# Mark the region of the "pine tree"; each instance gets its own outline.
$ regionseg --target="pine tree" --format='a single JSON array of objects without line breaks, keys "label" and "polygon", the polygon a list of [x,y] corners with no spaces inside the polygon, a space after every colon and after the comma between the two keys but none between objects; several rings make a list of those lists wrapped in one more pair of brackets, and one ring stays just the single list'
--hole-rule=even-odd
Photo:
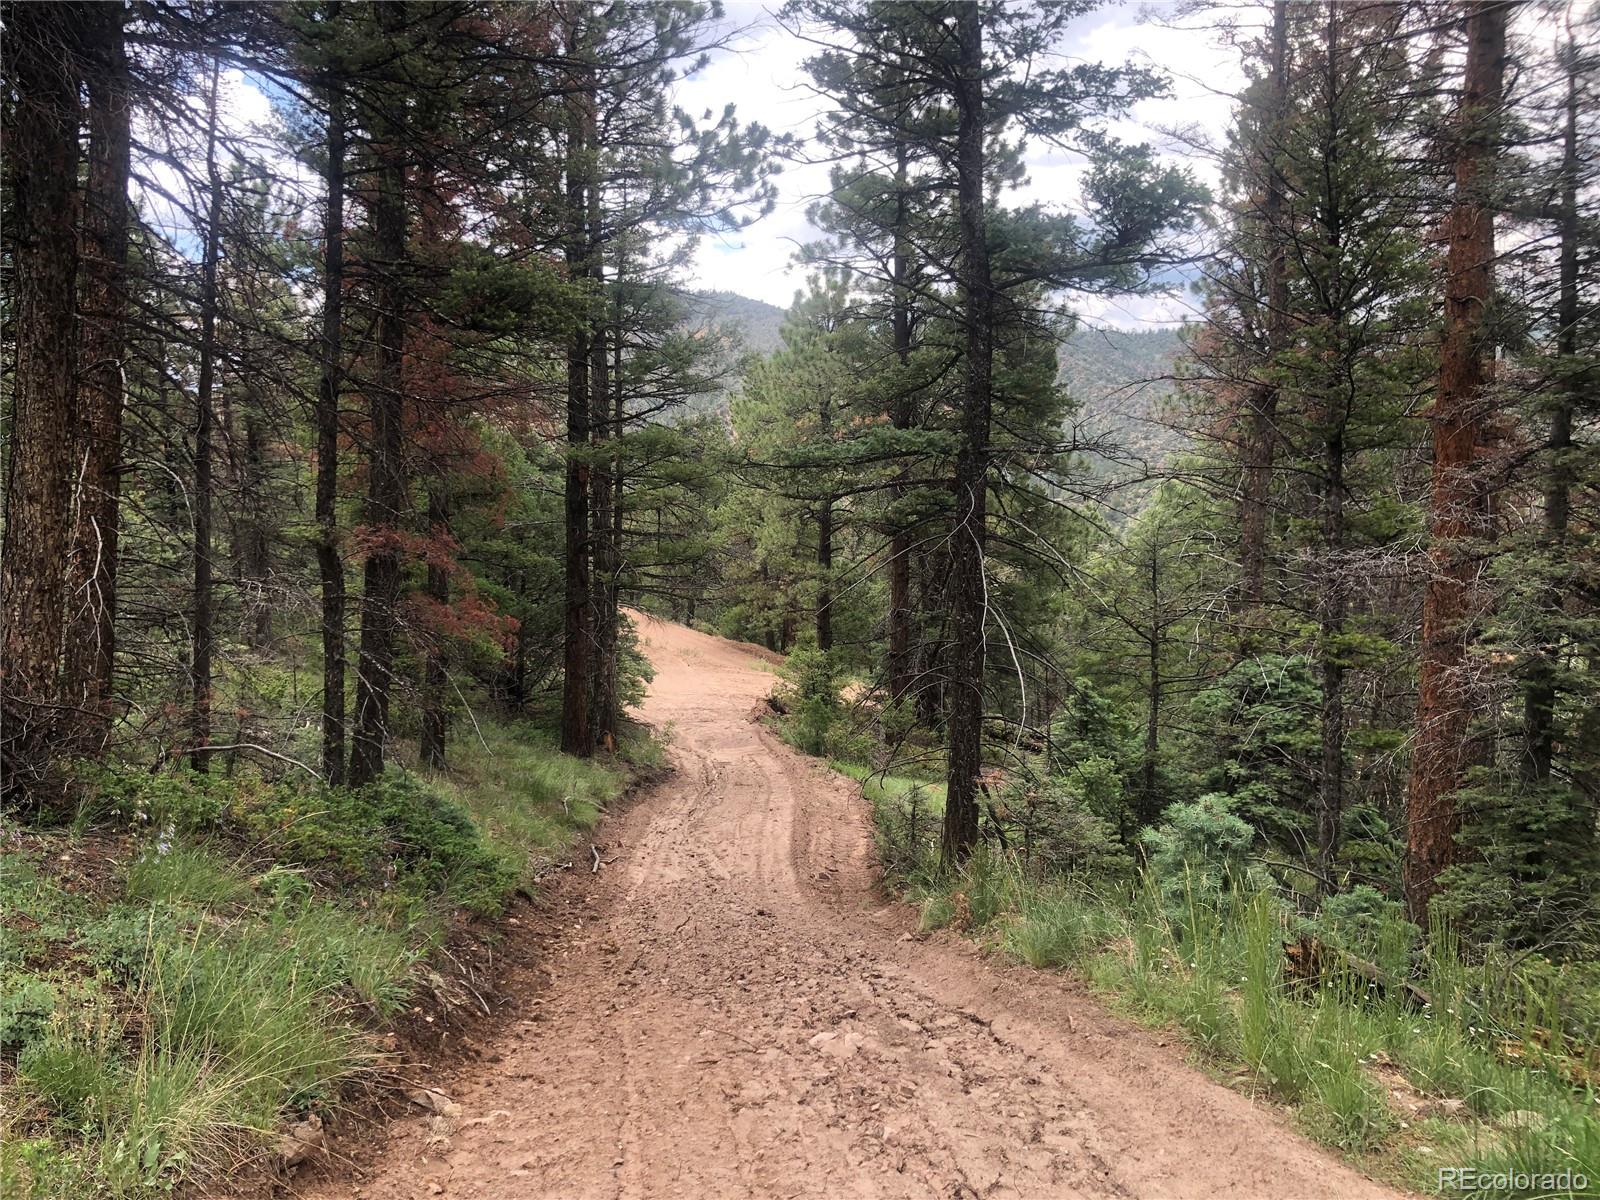
[{"label": "pine tree", "polygon": [[79,163],[78,95],[80,84],[78,32],[88,16],[78,4],[15,4],[6,11],[5,72],[16,91],[8,153],[17,333],[10,453],[5,492],[5,551],[0,569],[0,648],[4,735],[0,745],[0,792],[9,804],[39,803],[58,722],[60,652],[64,625],[73,473],[73,431],[77,423],[77,190]]},{"label": "pine tree", "polygon": [[1467,50],[1454,134],[1454,195],[1446,226],[1449,243],[1444,289],[1444,327],[1437,389],[1430,415],[1434,452],[1429,514],[1429,571],[1423,613],[1419,700],[1407,798],[1406,898],[1413,921],[1423,921],[1442,872],[1455,860],[1459,813],[1455,798],[1469,764],[1482,755],[1468,734],[1475,699],[1468,659],[1480,602],[1478,554],[1493,525],[1493,483],[1482,462],[1489,437],[1488,387],[1494,377],[1486,314],[1492,298],[1495,250],[1494,181],[1499,160],[1506,50],[1507,5],[1490,0],[1465,4]]},{"label": "pine tree", "polygon": [[85,252],[81,306],[80,448],[73,457],[84,466],[78,486],[78,513],[72,549],[65,670],[65,696],[81,725],[81,746],[92,755],[102,749],[110,730],[114,676],[125,358],[127,353],[128,289],[132,96],[125,38],[125,11],[118,5],[94,6],[89,49],[89,161],[84,198]]}]

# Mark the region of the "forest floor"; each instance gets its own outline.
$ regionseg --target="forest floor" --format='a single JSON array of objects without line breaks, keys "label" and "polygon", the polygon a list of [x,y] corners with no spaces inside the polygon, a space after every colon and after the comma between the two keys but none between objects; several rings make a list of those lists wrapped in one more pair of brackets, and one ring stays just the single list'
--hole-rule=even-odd
[{"label": "forest floor", "polygon": [[792,750],[754,718],[776,679],[764,652],[636,614],[656,675],[642,714],[668,738],[675,770],[597,833],[603,863],[540,962],[503,985],[528,996],[520,1015],[454,1078],[431,1080],[450,1100],[395,1124],[337,1173],[296,1190],[316,1200],[403,1200],[441,1194],[492,1200],[537,1197],[1051,1197],[1394,1197],[1293,1130],[1282,1116],[1204,1077],[1163,1037],[1107,1013],[1074,978],[1008,965],[952,934],[918,935],[913,911],[878,890],[868,813],[853,783]]}]

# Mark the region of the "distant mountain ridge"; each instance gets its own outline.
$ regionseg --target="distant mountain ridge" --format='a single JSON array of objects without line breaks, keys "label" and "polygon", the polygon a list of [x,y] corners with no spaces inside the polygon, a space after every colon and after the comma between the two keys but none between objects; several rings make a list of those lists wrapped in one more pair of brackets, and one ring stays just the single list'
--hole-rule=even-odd
[{"label": "distant mountain ridge", "polygon": [[782,346],[781,328],[787,314],[785,310],[769,303],[728,291],[685,293],[682,298],[690,313],[690,323],[697,326],[714,325],[738,326],[744,337],[744,351],[765,355]]},{"label": "distant mountain ridge", "polygon": [[[1060,379],[1079,406],[1078,420],[1089,437],[1105,438],[1127,452],[1152,463],[1162,462],[1186,443],[1182,433],[1159,422],[1161,410],[1174,391],[1175,362],[1183,347],[1180,330],[1168,328],[1145,331],[1081,329],[1069,336],[1059,349]],[[787,313],[783,308],[730,291],[689,293],[683,297],[690,311],[689,323],[696,326],[729,326],[739,330],[743,338],[743,353],[769,354],[782,346],[781,329]],[[727,394],[705,397],[704,408],[726,410]]]},{"label": "distant mountain ridge", "polygon": [[1188,443],[1184,433],[1162,420],[1166,406],[1176,392],[1176,363],[1183,350],[1182,332],[1171,327],[1145,331],[1081,329],[1069,336],[1058,350],[1061,381],[1078,404],[1078,419],[1087,437],[1105,440],[1120,450],[1154,466],[1163,463]]}]

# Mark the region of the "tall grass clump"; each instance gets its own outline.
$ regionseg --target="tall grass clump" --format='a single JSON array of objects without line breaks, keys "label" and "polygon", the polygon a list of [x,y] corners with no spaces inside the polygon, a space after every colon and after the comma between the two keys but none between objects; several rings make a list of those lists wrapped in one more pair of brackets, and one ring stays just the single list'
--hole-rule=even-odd
[{"label": "tall grass clump", "polygon": [[167,844],[165,836],[149,842],[136,854],[127,867],[124,890],[128,899],[150,903],[182,903],[205,907],[213,907],[244,902],[252,893],[249,881],[218,855],[202,845]]},{"label": "tall grass clump", "polygon": [[189,1053],[225,1068],[234,1081],[241,1124],[268,1126],[279,1108],[304,1109],[311,1101],[327,1098],[339,1082],[373,1057],[366,1039],[351,1025],[338,1020],[341,1003],[333,982],[300,958],[298,944],[275,937],[270,929],[255,927],[233,934],[202,930],[156,947],[146,981],[145,1008],[159,1035],[159,1046],[165,1054]]},{"label": "tall grass clump", "polygon": [[1024,890],[1019,900],[1017,918],[1007,929],[1003,941],[1006,948],[1029,965],[1038,968],[1059,968],[1079,963],[1091,952],[1114,937],[1120,927],[1102,899],[1065,888],[1042,886]]}]

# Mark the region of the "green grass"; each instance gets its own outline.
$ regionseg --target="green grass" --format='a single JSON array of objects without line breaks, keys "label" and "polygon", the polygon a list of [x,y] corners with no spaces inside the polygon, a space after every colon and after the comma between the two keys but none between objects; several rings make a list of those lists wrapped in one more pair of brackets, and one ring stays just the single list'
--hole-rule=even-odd
[{"label": "green grass", "polygon": [[[519,883],[525,884],[580,835],[597,825],[606,803],[621,793],[627,769],[623,762],[609,763],[602,758],[582,760],[559,754],[550,733],[525,727],[493,726],[482,731],[489,750],[472,756],[453,772],[435,778],[435,787],[467,810],[493,850],[511,864]],[[648,743],[635,740],[625,743],[625,750],[643,752]]]},{"label": "green grass", "polygon": [[241,903],[253,894],[249,881],[219,855],[201,844],[164,846],[156,842],[145,845],[127,867],[124,890],[128,900],[152,903],[181,903],[210,908]]},{"label": "green grass", "polygon": [[[0,1197],[141,1199],[219,1180],[297,1114],[338,1104],[342,1085],[381,1062],[378,1034],[407,1003],[457,908],[490,915],[595,824],[634,772],[660,765],[662,747],[634,732],[616,757],[582,763],[560,755],[548,733],[527,726],[484,725],[487,750],[475,740],[456,744],[454,772],[433,779],[394,779],[367,793],[334,792],[242,779],[230,792],[215,779],[102,773],[73,833],[29,838],[33,851],[0,855],[0,1041],[15,1065],[0,1086]],[[117,894],[97,897],[63,888],[51,867],[73,854],[84,823],[164,830],[138,843],[111,881]]]}]

